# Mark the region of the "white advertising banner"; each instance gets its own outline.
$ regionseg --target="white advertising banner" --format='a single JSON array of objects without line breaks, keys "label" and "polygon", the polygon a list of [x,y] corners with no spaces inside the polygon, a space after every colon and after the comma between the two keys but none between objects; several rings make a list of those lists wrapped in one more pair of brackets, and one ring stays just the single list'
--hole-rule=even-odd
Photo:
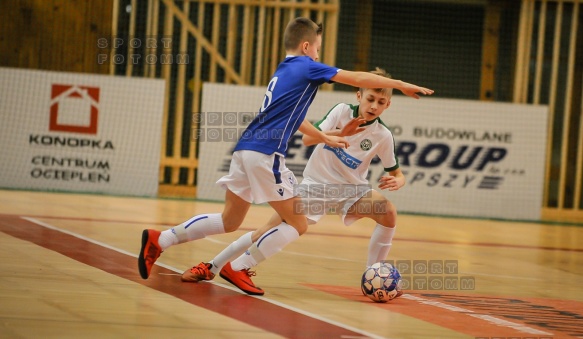
[{"label": "white advertising banner", "polygon": [[118,77],[111,76],[0,68],[0,114],[2,121],[0,128],[0,187],[114,194],[142,196],[153,196],[157,194],[159,166],[161,129],[164,99],[164,80]]},{"label": "white advertising banner", "polygon": [[[539,106],[423,97],[418,100],[395,94],[390,107],[380,116],[393,132],[399,164],[407,179],[407,185],[397,192],[382,191],[401,212],[521,220],[539,220],[542,203],[546,141],[547,106]],[[198,199],[224,200],[224,191],[214,183],[228,171],[232,150],[240,133],[255,115],[264,95],[265,88],[212,84],[204,84],[202,106],[199,116],[200,129],[198,133],[200,139]],[[320,120],[336,103],[343,102],[357,104],[355,94],[350,92],[329,92],[319,91],[306,117],[313,122]],[[301,182],[302,172],[310,153],[310,148],[303,146],[300,133],[296,133],[289,144],[286,164]],[[384,172],[382,164],[373,162],[370,168],[370,184],[376,188],[378,179]]]}]

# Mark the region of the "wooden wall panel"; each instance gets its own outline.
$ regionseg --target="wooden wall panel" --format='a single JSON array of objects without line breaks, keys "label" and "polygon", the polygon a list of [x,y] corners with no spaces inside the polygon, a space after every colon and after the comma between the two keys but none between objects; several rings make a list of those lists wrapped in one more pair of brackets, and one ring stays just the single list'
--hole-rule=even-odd
[{"label": "wooden wall panel", "polygon": [[2,0],[0,4],[0,66],[60,71],[109,74],[109,64],[105,63],[101,65],[97,62],[97,54],[109,52],[98,48],[96,39],[103,38],[112,39],[112,24],[113,0],[88,1],[84,0]]},{"label": "wooden wall panel", "polygon": [[[369,66],[369,56],[371,49],[372,28],[373,22],[372,20],[358,20],[355,24],[358,38],[355,42],[355,51],[354,70],[367,72],[375,68]],[[357,17],[366,18],[372,18],[373,14],[373,0],[361,0],[356,9]]]}]

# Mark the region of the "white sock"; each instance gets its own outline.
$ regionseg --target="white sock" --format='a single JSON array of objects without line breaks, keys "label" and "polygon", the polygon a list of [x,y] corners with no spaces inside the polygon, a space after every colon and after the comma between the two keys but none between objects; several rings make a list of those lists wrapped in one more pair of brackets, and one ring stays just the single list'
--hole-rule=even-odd
[{"label": "white sock", "polygon": [[295,228],[285,223],[281,223],[281,224],[270,230],[254,243],[251,246],[248,251],[238,257],[238,258],[231,262],[232,269],[236,271],[253,267],[275,254],[279,252],[288,244],[301,237]]},{"label": "white sock", "polygon": [[221,213],[216,213],[214,214],[208,214],[198,215],[168,230],[162,232],[159,239],[159,244],[163,250],[173,245],[203,238],[210,235],[225,233]]},{"label": "white sock", "polygon": [[239,238],[233,242],[213,259],[209,262],[213,265],[210,270],[212,273],[217,274],[227,262],[228,262],[244,253],[253,243],[252,240],[252,232],[248,232],[243,235]]},{"label": "white sock", "polygon": [[375,263],[386,259],[391,248],[392,244],[392,240],[395,233],[396,227],[387,227],[377,224],[371,236],[368,251],[367,267]]}]

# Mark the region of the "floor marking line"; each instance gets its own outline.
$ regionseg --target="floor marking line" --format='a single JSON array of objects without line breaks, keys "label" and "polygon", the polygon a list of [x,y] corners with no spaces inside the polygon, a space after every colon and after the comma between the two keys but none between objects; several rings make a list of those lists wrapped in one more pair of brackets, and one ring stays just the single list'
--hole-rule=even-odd
[{"label": "floor marking line", "polygon": [[[446,240],[412,239],[414,238],[402,238],[396,237],[395,240],[399,241],[408,242],[427,243],[447,245],[472,246],[483,247],[506,248],[524,249],[527,250],[531,249],[550,251],[577,252],[583,252],[583,248],[564,248],[545,246],[540,246],[516,244],[488,243],[476,242],[458,242]],[[92,221],[97,221],[110,223],[112,222],[132,224],[143,224],[154,225],[164,227],[172,227],[168,223],[139,221],[131,220],[100,219],[94,218],[67,217],[59,216],[50,216],[37,215],[29,217],[51,219],[69,220]],[[310,235],[321,236],[359,238],[368,238],[368,236],[360,235],[337,234],[323,233],[309,231],[305,234]],[[254,231],[256,228],[244,227],[240,227],[238,231]],[[24,217],[20,215],[0,213],[0,215],[18,217]]]},{"label": "floor marking line", "polygon": [[538,335],[547,335],[551,336],[554,334],[540,330],[521,324],[509,321],[495,317],[491,315],[483,314],[478,314],[471,310],[462,308],[457,306],[446,304],[442,302],[427,299],[415,296],[408,294],[406,294],[401,297],[403,298],[419,302],[420,303],[437,307],[460,313],[486,321],[499,326],[512,328],[513,329],[524,333]]},{"label": "floor marking line", "polygon": [[[369,338],[380,339],[389,339],[389,338],[366,332],[366,331],[325,318],[307,311],[302,310],[286,304],[260,296],[250,296],[283,308],[327,323],[356,333],[359,333]],[[138,255],[126,251],[95,240],[73,232],[56,227],[36,219],[28,217],[20,217],[20,218],[36,224],[40,226],[64,233],[83,240],[109,249],[129,256],[137,258]],[[213,281],[209,281],[206,283],[210,283],[245,295],[247,294],[236,288]],[[172,266],[157,262],[156,265],[163,267],[167,269],[181,274],[182,271]]]}]

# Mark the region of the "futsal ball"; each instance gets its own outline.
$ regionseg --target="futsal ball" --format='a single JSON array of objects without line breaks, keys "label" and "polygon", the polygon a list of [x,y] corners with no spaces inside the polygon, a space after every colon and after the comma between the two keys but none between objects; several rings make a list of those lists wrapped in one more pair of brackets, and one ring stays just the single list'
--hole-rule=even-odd
[{"label": "futsal ball", "polygon": [[400,289],[401,276],[397,269],[389,263],[383,262],[377,262],[366,269],[362,276],[361,287],[363,294],[375,302],[382,303],[388,302],[396,297]]}]

